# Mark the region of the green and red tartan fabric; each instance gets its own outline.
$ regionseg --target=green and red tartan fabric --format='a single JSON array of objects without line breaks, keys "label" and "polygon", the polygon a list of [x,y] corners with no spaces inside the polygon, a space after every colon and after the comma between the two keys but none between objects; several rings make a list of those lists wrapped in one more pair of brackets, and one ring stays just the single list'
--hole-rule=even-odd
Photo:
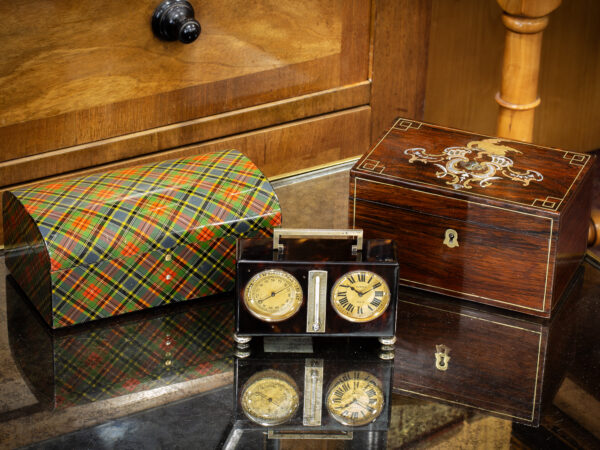
[{"label": "green and red tartan fabric", "polygon": [[[57,328],[164,304],[231,290],[234,285],[234,248],[237,237],[268,237],[273,227],[281,224],[281,213],[277,197],[268,181],[253,163],[238,151],[231,150],[192,157],[167,161],[34,186],[4,194],[5,220],[10,225],[6,231],[7,267],[51,326]],[[24,256],[23,247],[45,250],[35,265]]]}]

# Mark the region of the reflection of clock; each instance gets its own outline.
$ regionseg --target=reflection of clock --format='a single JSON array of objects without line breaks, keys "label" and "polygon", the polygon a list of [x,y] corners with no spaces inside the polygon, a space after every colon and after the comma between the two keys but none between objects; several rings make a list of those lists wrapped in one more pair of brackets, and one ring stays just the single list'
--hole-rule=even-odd
[{"label": "reflection of clock", "polygon": [[290,376],[280,371],[268,369],[257,373],[248,380],[242,389],[241,394],[241,405],[244,412],[248,418],[257,423],[264,426],[271,426],[283,423],[292,417],[298,408],[299,404],[299,393],[295,382]]},{"label": "reflection of clock", "polygon": [[381,413],[384,407],[385,402],[380,380],[369,373],[365,371],[351,371],[343,374],[334,379],[327,394],[326,403],[327,408],[333,418],[342,424],[350,426],[359,426],[367,424],[375,420]]},{"label": "reflection of clock", "polygon": [[303,298],[303,294],[302,289],[297,279],[292,275],[286,271],[275,269],[267,269],[256,274],[247,282],[243,295],[243,300],[250,313],[259,319],[270,322],[278,322],[287,319],[295,314],[299,309],[302,304]]},{"label": "reflection of clock", "polygon": [[331,292],[331,302],[336,312],[342,317],[347,320],[355,322],[367,322],[375,319],[385,312],[390,302],[390,290],[386,282],[382,277],[368,270],[357,270],[345,274],[336,281]]}]

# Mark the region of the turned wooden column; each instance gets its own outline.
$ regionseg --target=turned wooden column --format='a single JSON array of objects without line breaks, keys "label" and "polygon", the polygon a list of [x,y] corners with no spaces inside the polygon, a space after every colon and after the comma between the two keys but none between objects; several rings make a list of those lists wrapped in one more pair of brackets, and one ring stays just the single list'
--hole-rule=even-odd
[{"label": "turned wooden column", "polygon": [[499,136],[518,140],[531,141],[533,136],[534,110],[540,103],[538,95],[538,79],[543,31],[548,23],[548,15],[560,5],[561,0],[496,0],[504,12],[502,18],[506,30],[501,89],[496,95],[496,100],[500,106],[497,130]]}]

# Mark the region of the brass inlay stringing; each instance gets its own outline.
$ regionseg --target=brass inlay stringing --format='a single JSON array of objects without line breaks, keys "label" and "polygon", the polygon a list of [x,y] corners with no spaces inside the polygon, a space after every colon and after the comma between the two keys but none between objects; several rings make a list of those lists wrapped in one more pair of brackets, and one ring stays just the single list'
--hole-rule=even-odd
[{"label": "brass inlay stringing", "polygon": [[451,358],[449,355],[451,349],[442,344],[440,345],[436,345],[435,360],[435,365],[437,370],[444,371],[448,370],[448,365]]},{"label": "brass inlay stringing", "polygon": [[[544,207],[544,208],[556,211],[560,206],[571,190],[591,156],[589,155],[556,149],[533,144],[527,144],[531,147],[541,148],[545,150],[557,152],[562,152],[564,159],[571,159],[570,164],[580,166],[579,171],[572,181],[570,185],[559,202],[555,204],[553,208]],[[362,156],[362,161],[369,160],[377,165],[377,163],[384,164],[370,157],[393,130],[406,131],[411,128],[419,129],[423,124],[427,127],[432,127],[432,125],[419,122],[413,122],[399,117],[394,125],[371,149],[367,154]],[[534,200],[533,204],[511,200],[504,198],[503,201],[514,204],[537,207]],[[471,194],[477,197],[488,198],[496,198],[498,197],[487,195],[480,192]],[[452,131],[458,131],[449,127],[434,126],[436,128]],[[388,177],[399,180],[406,180],[403,178],[387,174]],[[422,182],[421,184],[428,186],[439,186],[436,184]],[[492,137],[481,135],[487,138],[481,141],[496,139]],[[368,171],[370,170],[359,165],[358,169]],[[409,123],[408,125],[400,126],[403,122]],[[504,142],[512,142],[509,140],[503,139]],[[475,142],[482,142],[480,141],[472,141]]]}]

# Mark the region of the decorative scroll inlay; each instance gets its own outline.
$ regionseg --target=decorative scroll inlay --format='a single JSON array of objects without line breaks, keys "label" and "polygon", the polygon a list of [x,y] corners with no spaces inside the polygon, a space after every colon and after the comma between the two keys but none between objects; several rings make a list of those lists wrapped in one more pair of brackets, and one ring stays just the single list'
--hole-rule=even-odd
[{"label": "decorative scroll inlay", "polygon": [[506,156],[509,152],[521,154],[519,150],[500,144],[501,139],[486,139],[479,141],[470,142],[464,147],[448,147],[440,154],[428,154],[425,148],[413,148],[405,150],[405,154],[411,156],[409,163],[417,161],[427,164],[431,163],[440,170],[435,173],[438,178],[451,178],[445,183],[457,189],[472,189],[471,183],[478,183],[480,187],[484,188],[492,185],[492,180],[498,180],[504,178],[519,182],[526,186],[533,181],[543,181],[543,175],[535,170],[517,170],[513,168],[514,161]]}]

